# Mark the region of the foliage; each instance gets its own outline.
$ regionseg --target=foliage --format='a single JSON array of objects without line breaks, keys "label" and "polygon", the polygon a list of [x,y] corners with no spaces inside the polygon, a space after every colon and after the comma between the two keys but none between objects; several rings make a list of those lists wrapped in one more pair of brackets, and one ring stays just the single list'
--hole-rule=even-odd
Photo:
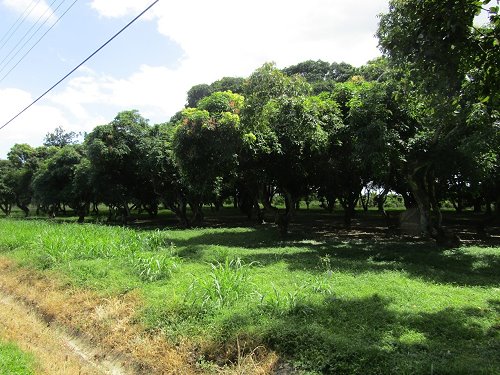
[{"label": "foliage", "polygon": [[60,150],[44,162],[34,176],[32,183],[34,191],[34,197],[37,202],[45,206],[66,204],[72,206],[75,200],[73,195],[74,191],[73,186],[73,182],[77,168],[82,159],[82,149],[71,146],[63,146]]},{"label": "foliage", "polygon": [[58,127],[51,133],[47,133],[44,140],[44,146],[51,147],[51,146],[58,147],[62,147],[73,144],[77,143],[76,138],[77,140],[78,134],[74,132],[66,132],[62,127]]},{"label": "foliage", "polygon": [[[421,228],[425,234],[435,234],[435,228],[440,226],[436,181],[453,180],[449,175],[458,176],[471,173],[464,171],[464,166],[472,166],[480,158],[479,154],[497,153],[498,143],[488,146],[468,155],[462,152],[469,140],[492,136],[488,129],[495,128],[498,121],[498,69],[492,58],[500,58],[500,50],[496,44],[499,30],[498,11],[496,7],[491,7],[489,23],[483,27],[474,27],[474,19],[490,1],[443,1],[428,0],[419,2],[403,1],[391,1],[389,13],[382,15],[378,33],[381,47],[391,61],[402,73],[399,101],[415,120],[418,128],[408,141],[413,153],[407,164],[407,179],[419,208],[421,216]],[[489,123],[485,126],[470,126],[477,121]],[[454,160],[462,160],[463,164],[458,170]],[[431,219],[431,208],[437,217]],[[477,116],[481,111],[486,116]],[[464,184],[470,183],[460,178]]]},{"label": "foliage", "polygon": [[195,216],[194,221],[201,220],[201,207],[203,203],[221,197],[224,184],[233,178],[238,161],[237,157],[242,143],[239,112],[243,103],[243,97],[228,91],[214,93],[200,101],[197,108],[187,108],[182,113],[182,118],[176,130],[173,140],[173,150],[183,183],[189,192],[189,200]]},{"label": "foliage", "polygon": [[114,206],[123,210],[125,216],[129,215],[128,203],[135,198],[143,185],[141,162],[146,154],[144,147],[144,142],[149,130],[147,121],[136,111],[125,111],[118,114],[113,121],[108,124],[96,127],[85,139],[85,144],[87,155],[92,167],[92,182],[98,199],[106,204]]},{"label": "foliage", "polygon": [[321,60],[315,61],[309,60],[283,69],[284,73],[290,76],[297,75],[303,77],[306,81],[312,85],[313,91],[316,95],[322,92],[330,92],[336,83],[349,81],[349,79],[357,74],[357,68],[344,62],[339,63],[335,62],[330,64],[330,63]]},{"label": "foliage", "polygon": [[[183,227],[202,223],[204,205],[211,205],[217,210],[230,198],[250,220],[255,217],[261,224],[269,213],[285,235],[299,201],[317,196],[330,212],[338,201],[344,210],[346,227],[350,226],[359,199],[368,208],[363,191],[377,191],[373,199],[382,214],[387,195],[392,191],[402,195],[406,208],[417,206],[421,214],[422,234],[436,237],[441,228],[439,205],[447,199],[459,210],[472,205],[477,212],[484,208],[490,213],[494,203],[499,208],[498,153],[499,145],[497,91],[493,88],[498,70],[492,62],[498,52],[494,37],[498,31],[497,8],[490,9],[490,22],[482,27],[470,27],[479,2],[460,2],[456,8],[431,0],[416,3],[394,0],[387,15],[382,15],[378,35],[385,55],[356,68],[347,64],[308,60],[281,70],[272,63],[266,63],[247,78],[225,77],[210,84],[194,86],[188,93],[189,107],[175,114],[168,122],[151,126],[136,110],[122,111],[110,123],[96,127],[81,145],[74,144],[74,135],[59,128],[47,135],[46,146],[35,148],[28,145],[13,145],[6,161],[0,161],[0,209],[8,216],[15,204],[28,215],[31,205],[51,214],[66,214],[68,207],[78,214],[80,222],[101,204],[108,206],[109,220],[131,221],[145,210],[152,217],[158,214],[161,204],[174,212]],[[445,7],[451,9],[450,24],[440,25]],[[450,69],[443,65],[447,58],[443,51],[450,51]],[[282,199],[285,211],[273,204],[276,198]]]}]

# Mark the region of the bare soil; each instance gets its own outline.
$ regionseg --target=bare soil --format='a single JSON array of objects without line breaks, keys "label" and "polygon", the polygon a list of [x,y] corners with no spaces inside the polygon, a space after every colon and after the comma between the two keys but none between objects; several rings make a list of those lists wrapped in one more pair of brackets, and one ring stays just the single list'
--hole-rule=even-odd
[{"label": "bare soil", "polygon": [[161,335],[148,332],[135,322],[136,310],[140,302],[140,297],[132,293],[121,296],[105,298],[94,293],[75,289],[60,280],[49,278],[33,270],[28,270],[17,267],[12,261],[0,258],[0,337],[14,342],[23,350],[33,353],[38,363],[38,372],[44,374],[192,374],[197,370],[190,364],[188,346],[171,347]]}]

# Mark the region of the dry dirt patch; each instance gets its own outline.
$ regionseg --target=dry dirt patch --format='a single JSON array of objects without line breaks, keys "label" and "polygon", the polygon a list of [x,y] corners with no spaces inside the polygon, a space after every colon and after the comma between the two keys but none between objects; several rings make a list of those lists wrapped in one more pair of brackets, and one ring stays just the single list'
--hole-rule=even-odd
[{"label": "dry dirt patch", "polygon": [[17,267],[12,261],[0,258],[0,336],[16,342],[21,348],[32,352],[38,358],[41,372],[51,374],[187,374],[196,372],[189,362],[190,352],[184,347],[172,348],[161,336],[148,333],[139,325],[134,323],[135,313],[140,301],[139,296],[133,293],[105,298],[94,293],[73,288],[59,280],[46,277],[38,272]]},{"label": "dry dirt patch", "polygon": [[121,365],[115,361],[98,357],[98,350],[78,339],[67,334],[61,329],[47,323],[30,308],[0,291],[0,337],[13,341],[22,349],[33,353],[37,360],[38,372],[48,374],[114,374],[119,375],[130,373]]}]

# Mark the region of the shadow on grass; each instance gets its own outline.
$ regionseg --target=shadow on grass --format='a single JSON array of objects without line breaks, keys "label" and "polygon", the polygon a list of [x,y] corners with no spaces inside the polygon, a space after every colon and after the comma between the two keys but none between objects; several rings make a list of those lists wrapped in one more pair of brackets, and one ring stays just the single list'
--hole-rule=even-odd
[{"label": "shadow on grass", "polygon": [[186,239],[177,239],[173,240],[179,251],[179,256],[198,261],[203,255],[203,251],[210,246],[219,246],[231,248],[247,263],[256,262],[264,266],[272,265],[277,262],[286,262],[290,270],[304,270],[312,272],[319,272],[320,257],[329,256],[331,265],[334,270],[350,272],[356,274],[367,272],[381,272],[394,270],[406,272],[410,275],[434,282],[476,286],[492,286],[500,284],[500,255],[469,252],[464,249],[444,250],[429,242],[382,240],[332,240],[320,241],[316,239],[299,236],[292,236],[286,240],[282,240],[273,228],[266,227],[242,231],[220,231],[205,233]]},{"label": "shadow on grass", "polygon": [[[406,272],[412,276],[435,282],[454,284],[464,286],[491,286],[500,285],[500,256],[468,253],[461,250],[449,251],[443,251],[432,245],[419,243],[408,244],[394,243],[339,243],[331,243],[314,247],[309,244],[309,251],[298,253],[284,254],[279,258],[288,263],[290,270],[300,270],[319,271],[319,257],[329,256],[332,270],[346,271],[357,274],[368,272],[401,271]],[[258,262],[264,265],[273,263],[276,258],[273,254],[256,254],[245,257],[245,261],[252,262]]]},{"label": "shadow on grass", "polygon": [[[301,304],[283,316],[269,316],[256,313],[255,309],[246,313],[232,314],[220,322],[222,335],[218,338],[221,352],[233,352],[237,336],[249,350],[262,343],[274,350],[298,369],[325,374],[497,374],[500,370],[500,359],[497,355],[500,348],[499,332],[485,331],[480,324],[481,319],[491,319],[496,310],[492,307],[479,313],[470,308],[458,309],[450,308],[433,313],[409,312],[397,312],[390,308],[391,300],[374,295],[363,299],[337,299],[329,297],[321,304]],[[211,361],[222,358],[211,357]]]}]

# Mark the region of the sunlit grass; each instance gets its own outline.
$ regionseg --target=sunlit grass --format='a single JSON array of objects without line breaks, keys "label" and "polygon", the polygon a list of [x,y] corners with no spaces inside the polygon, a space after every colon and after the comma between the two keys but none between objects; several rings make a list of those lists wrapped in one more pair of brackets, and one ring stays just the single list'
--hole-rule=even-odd
[{"label": "sunlit grass", "polygon": [[0,375],[30,375],[35,373],[34,368],[34,360],[33,356],[20,350],[15,344],[11,343],[7,343],[0,340]]},{"label": "sunlit grass", "polygon": [[124,228],[94,225],[56,224],[39,221],[0,220],[0,252],[23,265],[62,275],[77,286],[94,289],[100,293],[116,293],[138,288],[145,302],[139,320],[153,329],[161,329],[172,342],[186,338],[199,343],[201,361],[235,361],[238,341],[249,352],[261,345],[276,351],[296,368],[311,373],[415,374],[428,373],[443,374],[500,373],[500,320],[500,298],[499,249],[470,247],[444,251],[429,243],[324,239],[292,236],[285,241],[273,230],[266,228],[241,228],[138,231]]}]

